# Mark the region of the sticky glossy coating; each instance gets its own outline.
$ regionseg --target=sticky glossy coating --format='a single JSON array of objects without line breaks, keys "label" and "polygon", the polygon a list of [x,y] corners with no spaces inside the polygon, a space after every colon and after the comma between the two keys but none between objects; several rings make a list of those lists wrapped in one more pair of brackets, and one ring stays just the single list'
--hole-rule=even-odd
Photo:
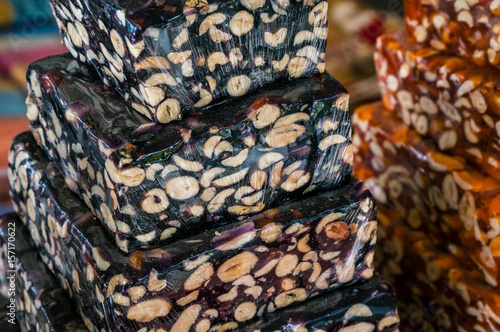
[{"label": "sticky glossy coating", "polygon": [[340,83],[328,74],[264,88],[239,99],[202,112],[193,112],[182,121],[163,126],[145,121],[139,116],[109,88],[105,87],[91,70],[67,55],[45,58],[32,64],[28,76],[34,78],[30,85],[31,93],[28,99],[28,115],[35,138],[64,174],[68,187],[79,195],[108,229],[121,249],[126,252],[142,248],[151,248],[180,239],[191,233],[207,226],[213,227],[230,223],[273,207],[311,191],[338,187],[350,176],[352,168],[351,128],[347,93]]},{"label": "sticky glossy coating", "polygon": [[328,30],[328,2],[320,0],[296,1],[283,0],[181,1],[176,0],[158,1],[130,1],[52,0],[52,7],[62,34],[62,40],[74,57],[93,66],[107,85],[114,87],[129,104],[134,104],[136,113],[159,123],[168,123],[181,117],[185,112],[236,97],[240,97],[267,84],[323,73],[325,69],[324,57]]},{"label": "sticky glossy coating", "polygon": [[61,281],[71,286],[78,304],[86,317],[85,321],[110,331],[132,331],[162,327],[170,330],[182,326],[193,328],[221,323],[243,323],[262,315],[306,300],[314,294],[373,277],[372,262],[376,237],[375,207],[373,198],[361,182],[353,178],[342,188],[304,197],[226,226],[198,232],[187,238],[157,249],[133,252],[125,256],[109,238],[103,227],[77,197],[66,188],[64,179],[36,144],[31,134],[25,133],[15,139],[11,152],[11,192],[14,204],[22,219],[30,227],[41,231],[33,237],[39,247],[48,247],[53,254],[53,271]]}]

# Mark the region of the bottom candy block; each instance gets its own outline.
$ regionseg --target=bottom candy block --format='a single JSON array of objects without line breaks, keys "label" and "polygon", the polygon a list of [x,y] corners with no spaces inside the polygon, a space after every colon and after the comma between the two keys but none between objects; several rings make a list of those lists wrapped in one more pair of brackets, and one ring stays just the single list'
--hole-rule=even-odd
[{"label": "bottom candy block", "polygon": [[463,332],[476,331],[500,331],[500,290],[487,284],[482,279],[482,274],[474,266],[468,265],[465,255],[457,248],[443,241],[435,243],[427,233],[409,229],[404,218],[397,211],[379,205],[378,211],[379,219],[379,244],[376,256],[377,270],[394,285],[398,296],[398,305],[402,320],[401,332],[437,331]]},{"label": "bottom candy block", "polygon": [[[212,327],[213,331],[299,331],[340,331],[344,332],[365,331],[398,332],[399,318],[397,313],[395,295],[391,287],[377,275],[368,281],[358,283],[329,292],[321,296],[317,296],[299,305],[285,309],[280,312],[264,313],[260,319],[254,322],[240,326],[234,323],[219,324]],[[18,242],[24,253],[17,261],[19,271],[18,276],[20,283],[16,298],[18,307],[17,312],[17,321],[24,331],[59,331],[84,332],[89,330],[83,325],[82,321],[73,311],[74,307],[65,290],[60,287],[56,279],[43,264],[42,259],[37,253],[34,243],[30,239],[28,230],[14,214],[0,216],[0,224],[3,230],[13,223],[17,225]],[[7,326],[3,331],[10,331],[15,325],[4,325],[9,323],[6,319],[0,323],[0,327]],[[6,243],[5,238],[0,235],[0,241]],[[4,315],[0,314],[0,318],[7,317],[4,310]],[[5,304],[2,308],[6,307],[8,299],[4,299]],[[95,326],[96,330],[100,330],[99,326]]]},{"label": "bottom candy block", "polygon": [[65,187],[64,179],[39,149],[30,134],[22,134],[15,139],[10,156],[11,193],[15,207],[24,223],[32,230],[33,239],[39,248],[47,248],[52,257],[51,268],[62,284],[70,287],[89,329],[97,331],[133,331],[159,329],[178,331],[208,331],[215,326],[228,324],[234,328],[257,321],[268,314],[279,315],[278,310],[304,301],[317,295],[373,276],[373,260],[376,238],[375,204],[371,195],[359,180],[352,177],[346,186],[337,190],[314,194],[226,226],[204,231],[160,248],[147,251],[136,251],[127,255],[119,250],[104,229],[80,200]]},{"label": "bottom candy block", "polygon": [[[22,223],[15,214],[0,215],[0,241],[2,254],[7,252],[9,257],[14,259],[16,271],[6,270],[0,270],[1,275],[13,276],[15,283],[15,302],[16,324],[9,323],[8,319],[13,319],[6,314],[8,326],[20,325],[22,331],[69,332],[89,332],[76,310],[76,306],[71,305],[71,299],[42,261],[49,261],[49,254],[42,248],[39,254],[27,228]],[[9,251],[9,244],[14,244],[16,248]],[[6,310],[11,301],[7,299]],[[16,241],[11,241],[9,237],[14,237]],[[12,331],[9,329],[2,329],[2,331]]]}]

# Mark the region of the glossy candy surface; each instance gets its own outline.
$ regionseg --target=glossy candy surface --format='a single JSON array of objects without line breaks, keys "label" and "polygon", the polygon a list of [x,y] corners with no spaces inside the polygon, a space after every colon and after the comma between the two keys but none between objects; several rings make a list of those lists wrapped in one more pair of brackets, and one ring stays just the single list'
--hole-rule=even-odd
[{"label": "glossy candy surface", "polygon": [[500,181],[480,172],[460,157],[451,157],[438,152],[434,144],[418,135],[416,131],[410,129],[392,112],[384,108],[380,102],[359,108],[355,113],[353,121],[355,127],[356,175],[366,182],[379,204],[385,204],[400,212],[412,229],[421,230],[438,239],[446,245],[451,244],[463,249],[471,260],[483,274],[484,280],[493,286],[498,286],[500,259],[499,251],[500,235]]},{"label": "glossy candy surface", "polygon": [[278,81],[311,76],[325,71],[324,55],[328,30],[328,2],[323,0],[297,1],[282,0],[182,1],[137,1],[51,0],[52,7],[62,34],[62,40],[74,57],[92,65],[107,85],[114,87],[129,104],[134,104],[135,113],[161,123],[167,123],[180,118],[186,112],[193,108],[199,108],[235,97],[240,97],[267,84]]},{"label": "glossy candy surface", "polygon": [[405,0],[405,16],[407,31],[420,43],[425,43],[440,51],[463,57],[481,66],[491,66],[500,67],[500,50],[499,46],[500,28],[500,2],[493,0],[469,1],[460,0],[444,1]]},{"label": "glossy candy surface", "polygon": [[379,37],[375,58],[378,76],[381,83],[384,103],[386,107],[397,112],[401,119],[423,136],[433,141],[440,151],[464,157],[492,176],[500,180],[500,69],[480,67],[459,57],[447,55],[431,48],[424,47],[408,38],[404,32],[397,32]]},{"label": "glossy candy surface", "polygon": [[496,331],[500,329],[500,293],[498,289],[489,285],[482,280],[482,275],[475,267],[468,264],[466,254],[457,247],[432,238],[428,233],[409,228],[406,219],[396,210],[379,204],[379,243],[376,256],[376,267],[394,286],[398,295],[398,307],[402,322],[400,329],[403,332],[424,331],[436,329],[440,331]]},{"label": "glossy candy surface", "polygon": [[22,219],[30,228],[40,230],[33,238],[39,247],[48,247],[53,254],[52,268],[61,281],[71,286],[77,303],[88,321],[106,330],[134,331],[161,327],[174,330],[182,326],[202,329],[220,323],[239,324],[256,319],[265,312],[271,312],[305,300],[318,293],[372,277],[376,227],[374,201],[362,183],[353,178],[342,188],[304,197],[226,226],[199,232],[195,235],[160,248],[147,251],[136,251],[125,256],[109,238],[103,227],[81,201],[66,188],[64,178],[47,159],[30,134],[24,133],[14,141],[11,152],[11,192],[14,204]]},{"label": "glossy candy surface", "polygon": [[234,222],[239,218],[255,214],[312,191],[337,187],[343,184],[352,172],[351,127],[347,93],[340,83],[328,74],[267,87],[239,99],[203,112],[193,112],[182,121],[162,126],[145,121],[139,116],[109,88],[102,85],[95,73],[66,54],[44,59],[32,64],[28,76],[36,78],[29,84],[32,92],[28,100],[28,114],[34,136],[65,176],[67,185],[80,196],[107,228],[123,251],[130,252],[136,249],[157,247],[161,244],[172,242],[207,226],[214,227]]}]

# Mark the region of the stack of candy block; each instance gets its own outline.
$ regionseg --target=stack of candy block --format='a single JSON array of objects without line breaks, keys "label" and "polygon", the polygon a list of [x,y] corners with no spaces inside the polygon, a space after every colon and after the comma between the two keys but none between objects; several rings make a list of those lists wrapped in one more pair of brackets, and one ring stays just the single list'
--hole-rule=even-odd
[{"label": "stack of candy block", "polygon": [[[18,319],[23,330],[63,331],[70,328],[94,331],[186,332],[229,331],[360,331],[397,332],[400,324],[393,289],[373,271],[377,228],[375,200],[363,183],[352,175],[353,157],[348,93],[338,81],[323,70],[327,31],[327,1],[298,2],[255,0],[227,1],[125,1],[55,0],[50,2],[69,53],[34,61],[27,73],[29,93],[27,102],[31,131],[15,137],[9,156],[10,195],[18,216],[5,216],[5,223],[18,226],[17,234],[26,233],[29,257],[16,255],[17,274],[24,276],[17,284]],[[72,301],[76,305],[54,316],[56,304]],[[2,270],[8,270],[11,259],[7,245]]]},{"label": "stack of candy block", "polygon": [[376,259],[384,277],[393,282],[401,297],[402,331],[499,331],[500,313],[498,283],[500,279],[500,97],[497,86],[500,79],[497,56],[498,1],[427,1],[405,0],[406,30],[382,36],[377,42],[375,61],[384,101],[360,107],[353,117],[355,155],[355,174],[367,184],[379,204],[380,235],[381,249]]}]

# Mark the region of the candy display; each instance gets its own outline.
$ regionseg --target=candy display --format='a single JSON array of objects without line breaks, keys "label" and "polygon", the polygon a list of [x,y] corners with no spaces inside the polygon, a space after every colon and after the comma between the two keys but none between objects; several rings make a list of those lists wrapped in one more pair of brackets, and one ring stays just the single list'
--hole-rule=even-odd
[{"label": "candy display", "polygon": [[496,0],[468,1],[459,0],[451,1],[437,1],[405,0],[405,20],[408,33],[420,43],[425,43],[444,53],[449,53],[458,55],[481,66],[490,65],[500,67],[500,48],[499,44],[500,30],[500,3]]},{"label": "candy display", "polygon": [[65,176],[67,185],[81,196],[87,205],[108,229],[122,251],[129,252],[141,248],[152,248],[164,243],[171,242],[208,225],[212,227],[236,221],[238,217],[252,215],[312,191],[337,187],[345,182],[352,170],[351,127],[347,93],[340,83],[328,74],[264,88],[232,102],[217,106],[211,111],[190,114],[181,121],[162,126],[146,122],[134,113],[115,93],[98,82],[98,77],[67,54],[38,61],[32,65],[28,75],[32,92],[28,100],[28,114],[35,137]]},{"label": "candy display", "polygon": [[52,253],[52,270],[62,283],[70,286],[87,323],[104,330],[137,330],[161,327],[174,330],[178,326],[209,327],[217,323],[238,324],[288,306],[325,291],[372,277],[376,227],[375,208],[372,196],[359,180],[352,178],[342,188],[307,196],[229,225],[195,233],[190,237],[160,248],[147,251],[136,251],[126,255],[111,242],[104,228],[78,198],[66,187],[64,178],[36,144],[31,134],[25,133],[15,138],[10,155],[11,193],[16,210],[25,224],[32,230],[32,237],[39,248],[45,248]]},{"label": "candy display", "polygon": [[93,66],[108,86],[114,87],[127,102],[135,107],[137,113],[160,123],[167,123],[180,118],[184,112],[234,97],[240,97],[251,91],[276,81],[310,76],[325,71],[324,59],[328,27],[328,1],[316,0],[301,2],[284,0],[204,1],[153,1],[143,2],[104,0],[97,1],[51,0],[52,8],[62,34],[62,40],[73,56]]},{"label": "candy display", "polygon": [[379,39],[375,57],[386,108],[397,111],[404,122],[416,130],[420,135],[428,137],[435,142],[440,151],[459,155],[479,166],[490,175],[500,180],[500,111],[498,84],[500,80],[500,70],[480,67],[461,58],[448,56],[430,48],[425,48],[409,39],[402,31],[383,36]]},{"label": "candy display", "polygon": [[364,106],[357,110],[353,120],[356,132],[355,147],[359,159],[362,155],[365,160],[357,162],[357,174],[361,179],[365,180],[379,202],[400,211],[412,229],[421,229],[438,237],[444,237],[449,242],[463,249],[482,272],[486,281],[493,286],[498,285],[499,275],[498,244],[500,237],[499,221],[500,217],[500,182],[480,172],[474,167],[469,165],[460,157],[447,156],[437,152],[433,143],[421,138],[415,131],[410,129],[393,113],[383,108],[381,103]]},{"label": "candy display", "polygon": [[[466,259],[460,249],[453,246],[442,248],[439,243],[432,241],[426,233],[412,230],[405,224],[407,220],[396,211],[382,205],[379,209],[380,230],[379,235],[379,246],[376,257],[377,267],[385,277],[392,282],[398,292],[399,298],[399,311],[408,331],[424,331],[437,329],[441,331],[496,331],[500,329],[500,291],[482,281],[482,276],[476,269],[466,263]],[[422,268],[421,272],[415,273],[415,265]]]},{"label": "candy display", "polygon": [[[11,213],[0,216],[0,243],[3,260],[6,252],[9,256],[9,264],[6,269],[2,265],[1,274],[9,277],[9,281],[16,283],[5,297],[12,298],[10,291],[15,292],[15,324],[9,323],[12,318],[7,314],[7,324],[11,324],[11,327],[3,331],[9,331],[15,326],[20,325],[23,331],[62,331],[83,332],[88,331],[76,310],[75,306],[68,305],[71,301],[65,291],[43,262],[50,262],[49,254],[43,247],[38,251],[26,226],[24,226],[15,214]],[[9,249],[9,244],[15,244],[15,247]]]}]

